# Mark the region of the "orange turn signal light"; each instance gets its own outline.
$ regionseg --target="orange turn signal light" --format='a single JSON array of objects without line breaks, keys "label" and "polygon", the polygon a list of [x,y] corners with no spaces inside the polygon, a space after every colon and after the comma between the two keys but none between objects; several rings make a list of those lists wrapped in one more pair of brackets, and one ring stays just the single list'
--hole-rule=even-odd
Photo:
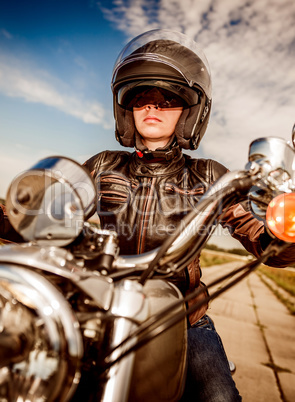
[{"label": "orange turn signal light", "polygon": [[269,204],[266,213],[266,222],[271,232],[278,238],[285,241],[290,242],[295,242],[295,193],[284,193],[274,198]]}]

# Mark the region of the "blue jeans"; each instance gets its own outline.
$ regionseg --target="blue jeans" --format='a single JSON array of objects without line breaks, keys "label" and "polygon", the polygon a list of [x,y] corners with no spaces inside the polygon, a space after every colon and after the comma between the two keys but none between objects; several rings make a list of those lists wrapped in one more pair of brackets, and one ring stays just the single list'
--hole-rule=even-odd
[{"label": "blue jeans", "polygon": [[215,329],[213,321],[206,315],[194,325],[188,329],[188,368],[187,379],[183,396],[180,401],[228,402],[239,401],[242,399],[236,387],[230,371],[228,361],[220,338]]}]

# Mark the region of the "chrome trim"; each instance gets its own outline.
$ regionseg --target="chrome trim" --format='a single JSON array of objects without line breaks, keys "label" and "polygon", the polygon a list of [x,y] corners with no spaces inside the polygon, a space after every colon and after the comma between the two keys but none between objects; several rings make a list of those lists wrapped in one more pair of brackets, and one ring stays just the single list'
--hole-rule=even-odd
[{"label": "chrome trim", "polygon": [[71,281],[76,287],[93,299],[93,300],[100,309],[107,310],[109,309],[113,294],[113,282],[109,277],[100,276],[96,271],[85,270],[76,263],[72,254],[65,249],[54,247],[42,247],[28,243],[20,245],[7,245],[0,248],[0,263],[7,263],[16,264],[23,267],[29,267],[35,269],[39,269],[45,272],[49,272],[56,275]]},{"label": "chrome trim", "polygon": [[[147,301],[143,292],[143,287],[138,282],[127,279],[117,284],[115,288],[114,297],[111,308],[111,313],[115,318],[112,322],[112,327],[108,337],[108,342],[111,347],[117,346],[129,336],[137,327],[136,322],[144,321],[148,316],[149,311]],[[129,389],[133,372],[134,361],[135,357],[135,352],[131,352],[120,361],[116,363],[106,372],[107,380],[102,393],[101,401],[108,402],[128,402]],[[111,354],[110,358],[115,360],[124,351],[124,347],[120,347]],[[133,339],[132,343],[136,343],[136,339]]]},{"label": "chrome trim", "polygon": [[7,213],[10,221],[14,228],[27,241],[36,241],[42,245],[64,246],[72,242],[82,230],[84,221],[94,212],[96,200],[96,191],[92,178],[86,170],[76,162],[70,159],[56,156],[43,159],[30,169],[17,176],[10,185],[6,198]]},{"label": "chrome trim", "polygon": [[1,329],[0,336],[1,354],[5,353],[3,346],[3,337],[8,334],[12,339],[18,339],[22,347],[21,353],[13,354],[8,364],[1,359],[0,379],[1,400],[9,402],[18,401],[44,400],[49,401],[58,400],[62,402],[68,400],[75,391],[80,378],[79,364],[83,354],[83,344],[78,322],[70,306],[60,292],[48,281],[40,275],[27,269],[1,263],[0,268]]},{"label": "chrome trim", "polygon": [[266,138],[261,138],[257,139],[250,144],[249,151],[249,161],[258,164],[260,169],[261,179],[268,186],[272,189],[287,192],[295,191],[295,151],[284,139],[275,137],[268,137]]}]

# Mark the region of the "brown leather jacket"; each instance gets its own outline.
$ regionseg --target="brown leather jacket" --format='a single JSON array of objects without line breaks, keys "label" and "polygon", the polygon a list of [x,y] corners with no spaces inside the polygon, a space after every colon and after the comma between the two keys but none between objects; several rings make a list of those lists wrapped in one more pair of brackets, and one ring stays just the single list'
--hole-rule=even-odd
[{"label": "brown leather jacket", "polygon": [[[98,211],[101,221],[102,227],[118,231],[121,254],[136,254],[148,251],[160,246],[164,239],[172,233],[185,215],[195,207],[196,203],[209,186],[225,173],[227,169],[219,163],[212,160],[194,159],[179,152],[172,160],[168,161],[162,159],[149,161],[139,158],[137,154],[123,151],[106,151],[96,155],[87,161],[85,165],[96,180],[98,192]],[[231,207],[224,216],[221,224],[228,228],[233,237],[239,240],[247,250],[255,255],[259,256],[268,243],[270,239],[264,229],[263,223],[254,218],[252,214],[241,205],[237,204]],[[185,275],[175,278],[176,283],[185,294],[202,285],[200,280],[201,274],[198,256],[189,266]],[[0,209],[0,237],[16,242],[24,240],[16,233],[9,222],[5,213],[5,206]],[[288,266],[295,261],[295,246],[290,246],[286,251],[268,261],[269,265],[280,267]],[[202,309],[198,310],[189,317],[192,324],[203,316],[207,309],[205,304]],[[198,298],[203,298],[206,292]]]},{"label": "brown leather jacket", "polygon": [[[124,151],[105,151],[94,156],[85,163],[96,182],[98,191],[98,201],[97,210],[103,228],[118,231],[120,250],[122,254],[136,254],[146,252],[160,246],[164,239],[172,233],[185,215],[194,208],[197,202],[211,184],[228,171],[224,166],[213,160],[194,159],[180,152],[171,160],[146,160],[135,153],[131,153]],[[256,256],[260,255],[269,241],[269,237],[265,232],[263,222],[254,218],[251,212],[246,210],[240,203],[229,208],[221,223],[228,228],[233,237],[239,240],[247,250]],[[189,280],[184,291],[189,292],[202,285],[200,280],[201,274],[198,256],[188,267]],[[207,305],[190,316],[191,325],[202,317],[207,309]],[[289,264],[283,259],[279,259],[273,263],[282,266]],[[291,258],[286,258],[289,263]]]}]

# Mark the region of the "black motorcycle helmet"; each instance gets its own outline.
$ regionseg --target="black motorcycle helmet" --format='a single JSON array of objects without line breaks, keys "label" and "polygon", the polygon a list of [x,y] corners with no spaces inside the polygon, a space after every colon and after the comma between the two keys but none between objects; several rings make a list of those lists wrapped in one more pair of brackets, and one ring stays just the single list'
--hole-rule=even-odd
[{"label": "black motorcycle helmet", "polygon": [[114,115],[116,123],[116,137],[120,144],[127,147],[135,147],[136,130],[134,124],[132,109],[129,107],[131,98],[148,87],[156,87],[170,92],[183,99],[185,107],[175,129],[175,135],[179,146],[185,149],[197,149],[206,129],[211,109],[211,81],[208,63],[202,51],[194,41],[181,33],[168,30],[156,29],[140,35],[129,42],[118,56],[114,66],[111,85],[114,96]]}]

